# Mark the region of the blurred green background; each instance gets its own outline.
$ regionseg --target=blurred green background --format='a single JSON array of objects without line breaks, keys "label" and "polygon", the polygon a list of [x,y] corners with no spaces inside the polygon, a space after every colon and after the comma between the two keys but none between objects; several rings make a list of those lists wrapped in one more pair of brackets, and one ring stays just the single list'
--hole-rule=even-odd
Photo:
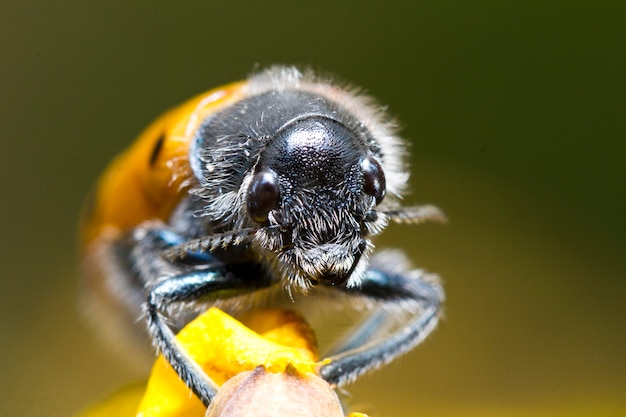
[{"label": "blurred green background", "polygon": [[412,191],[407,203],[432,202],[444,208],[451,220],[447,226],[391,227],[377,242],[379,247],[404,247],[419,266],[441,273],[447,290],[446,317],[432,339],[400,361],[350,387],[355,408],[375,416],[557,416],[626,416],[626,81],[626,2],[612,1],[333,2],[101,1],[14,1],[0,3],[0,111],[1,251],[3,275],[1,280],[0,415],[67,416],[138,377],[105,351],[76,312],[76,221],[82,201],[105,164],[163,110],[209,88],[244,77],[256,68],[278,63],[313,66],[367,89],[397,115],[412,146]]}]

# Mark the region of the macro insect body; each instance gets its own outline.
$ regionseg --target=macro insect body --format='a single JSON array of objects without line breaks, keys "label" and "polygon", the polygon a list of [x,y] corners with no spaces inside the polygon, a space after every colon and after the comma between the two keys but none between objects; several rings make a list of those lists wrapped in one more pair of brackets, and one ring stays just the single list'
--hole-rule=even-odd
[{"label": "macro insect body", "polygon": [[[229,302],[236,311],[254,308],[249,296],[266,290],[289,294],[297,305],[300,296],[329,294],[348,306],[361,299],[370,309],[369,317],[336,348],[328,361],[318,369],[320,376],[333,385],[341,385],[400,356],[420,342],[436,327],[444,294],[435,276],[405,266],[398,253],[386,252],[372,256],[372,237],[380,233],[390,221],[404,223],[443,220],[443,214],[434,206],[401,207],[399,201],[408,178],[403,161],[404,146],[384,112],[367,97],[291,67],[276,67],[254,75],[247,80],[219,88],[190,100],[159,118],[104,173],[83,216],[82,232],[84,304],[106,332],[133,345],[147,334],[182,379],[207,406],[218,388],[177,345],[173,333],[210,305]],[[381,330],[397,319],[399,311],[409,317],[381,338]]]}]

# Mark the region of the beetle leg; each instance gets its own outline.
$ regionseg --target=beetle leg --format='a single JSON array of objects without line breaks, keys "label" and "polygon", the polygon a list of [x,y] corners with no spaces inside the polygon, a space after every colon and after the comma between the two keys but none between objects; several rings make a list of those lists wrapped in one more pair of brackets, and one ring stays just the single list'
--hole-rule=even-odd
[{"label": "beetle leg", "polygon": [[[226,266],[206,250],[192,246],[184,253],[178,250],[180,259],[175,261],[169,260],[166,255],[167,251],[185,244],[187,240],[179,235],[165,228],[140,227],[134,230],[131,237],[132,245],[131,258],[136,272],[144,283],[148,293],[144,307],[149,332],[155,345],[185,384],[208,406],[218,387],[206,374],[185,352],[176,341],[171,325],[176,327],[182,324],[170,321],[177,318],[175,314],[168,314],[180,303],[199,302],[204,304],[252,292],[268,284],[256,277],[240,277],[231,272]],[[189,316],[182,320],[187,321]]]},{"label": "beetle leg", "polygon": [[405,207],[395,210],[390,210],[383,212],[392,221],[403,224],[419,224],[427,222],[432,222],[445,223],[447,219],[444,213],[437,207],[433,205],[419,205],[421,206]]},{"label": "beetle leg", "polygon": [[[425,339],[436,326],[438,321],[444,296],[443,291],[435,275],[431,275],[419,270],[399,272],[378,268],[372,268],[366,274],[359,288],[351,288],[343,290],[349,294],[363,296],[370,300],[377,302],[378,306],[364,323],[337,349],[337,353],[331,356],[329,363],[321,366],[319,370],[321,377],[331,384],[340,385],[350,382],[366,372],[383,366],[414,347]],[[375,337],[394,320],[394,309],[411,313],[411,318],[401,327],[385,337]]]},{"label": "beetle leg", "polygon": [[[127,309],[130,316],[137,318],[142,314],[138,307],[143,304],[143,312],[147,321],[147,329],[153,343],[172,366],[181,379],[207,406],[215,392],[216,386],[183,350],[176,341],[174,333],[212,302],[252,292],[268,285],[267,280],[254,276],[236,274],[208,250],[203,250],[192,245],[185,253],[180,253],[180,259],[172,261],[165,255],[167,251],[185,244],[188,239],[170,230],[163,223],[147,223],[132,230],[125,236],[102,246],[105,256],[94,257],[92,261],[96,270],[110,272],[99,275],[108,279],[102,286],[105,290],[93,295],[113,298],[113,314]],[[181,308],[180,303],[198,302],[196,306]],[[135,327],[130,334],[140,334]],[[128,320],[127,327],[136,320]]]},{"label": "beetle leg", "polygon": [[145,308],[147,315],[148,329],[153,339],[155,344],[182,380],[201,400],[207,407],[217,390],[217,386],[206,374],[184,351],[177,342],[173,332],[166,323],[168,308],[174,303],[196,301],[208,301],[226,298],[257,290],[260,286],[254,284],[255,280],[243,280],[223,270],[215,269],[213,270],[200,270],[169,278],[159,283],[151,289]]}]

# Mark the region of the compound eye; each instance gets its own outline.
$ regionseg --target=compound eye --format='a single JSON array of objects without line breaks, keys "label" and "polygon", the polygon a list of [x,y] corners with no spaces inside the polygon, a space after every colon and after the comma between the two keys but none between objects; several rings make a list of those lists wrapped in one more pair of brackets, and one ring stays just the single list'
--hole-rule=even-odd
[{"label": "compound eye", "polygon": [[368,195],[375,197],[376,204],[380,204],[386,193],[386,182],[383,170],[381,166],[376,159],[371,156],[369,156],[362,161],[361,165],[364,181],[364,192]]},{"label": "compound eye", "polygon": [[247,206],[249,214],[254,221],[262,224],[268,222],[268,212],[277,207],[279,202],[280,196],[276,175],[270,171],[261,171],[255,174],[249,187],[247,195]]}]

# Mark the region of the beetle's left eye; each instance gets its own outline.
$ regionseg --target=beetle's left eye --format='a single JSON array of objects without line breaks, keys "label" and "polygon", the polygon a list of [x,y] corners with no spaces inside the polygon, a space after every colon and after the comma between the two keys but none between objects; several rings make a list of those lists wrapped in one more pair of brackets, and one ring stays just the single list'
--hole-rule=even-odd
[{"label": "beetle's left eye", "polygon": [[255,174],[249,187],[247,195],[247,205],[249,214],[254,221],[262,224],[268,222],[268,215],[269,211],[277,207],[280,199],[280,196],[276,174],[270,171],[261,171]]},{"label": "beetle's left eye", "polygon": [[386,182],[384,173],[382,168],[376,159],[371,156],[369,156],[362,161],[361,166],[363,174],[364,182],[363,188],[366,194],[374,197],[377,205],[383,200],[386,193]]}]

